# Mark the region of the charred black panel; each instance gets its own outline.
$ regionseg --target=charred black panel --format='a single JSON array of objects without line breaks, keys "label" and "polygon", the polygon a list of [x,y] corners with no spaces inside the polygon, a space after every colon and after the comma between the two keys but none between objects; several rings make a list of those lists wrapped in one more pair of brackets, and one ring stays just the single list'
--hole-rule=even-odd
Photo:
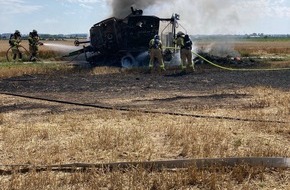
[{"label": "charred black panel", "polygon": [[152,16],[133,16],[128,18],[127,37],[127,47],[129,50],[140,49],[148,49],[148,45],[150,40],[151,40],[154,35],[158,34],[160,21],[158,17]]},{"label": "charred black panel", "polygon": [[91,45],[95,50],[105,54],[115,54],[119,52],[128,51],[143,51],[148,49],[148,44],[151,38],[156,34],[158,34],[159,28],[160,18],[153,16],[132,15],[134,16],[129,16],[125,19],[120,19],[112,18],[108,19],[96,24],[90,29]]},{"label": "charred black panel", "polygon": [[102,31],[100,26],[96,25],[94,26],[90,29],[90,34],[91,46],[92,46],[97,49],[103,48],[102,47],[104,43],[104,41]]},{"label": "charred black panel", "polygon": [[91,45],[98,51],[105,53],[114,52],[118,51],[119,46],[121,37],[118,35],[120,26],[118,24],[118,20],[114,18],[111,18],[97,24],[93,26],[90,30],[91,41]]}]

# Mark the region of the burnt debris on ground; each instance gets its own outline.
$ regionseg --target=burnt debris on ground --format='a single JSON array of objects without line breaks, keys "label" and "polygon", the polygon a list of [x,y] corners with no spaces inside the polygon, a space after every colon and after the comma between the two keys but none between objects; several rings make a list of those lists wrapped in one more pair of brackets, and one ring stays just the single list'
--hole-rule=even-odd
[{"label": "burnt debris on ground", "polygon": [[256,64],[258,61],[252,58],[236,56],[232,56],[228,55],[224,57],[223,56],[219,56],[213,55],[209,53],[204,52],[200,52],[198,53],[201,57],[205,58],[203,59],[199,57],[198,56],[194,58],[194,62],[197,64],[203,64],[205,63],[204,59],[205,59],[215,64],[222,65],[232,65],[240,67],[252,66]]}]

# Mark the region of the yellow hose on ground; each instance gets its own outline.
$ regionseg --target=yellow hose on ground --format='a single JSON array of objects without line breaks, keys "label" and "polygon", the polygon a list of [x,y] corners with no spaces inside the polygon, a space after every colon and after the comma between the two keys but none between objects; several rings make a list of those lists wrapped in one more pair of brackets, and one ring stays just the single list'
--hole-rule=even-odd
[{"label": "yellow hose on ground", "polygon": [[[286,70],[290,70],[290,68],[266,68],[262,69],[254,68],[250,69],[246,68],[234,68],[226,67],[216,64],[200,55],[197,53],[193,51],[192,52],[192,53],[206,62],[213,66],[224,70],[237,71],[277,71]],[[164,47],[164,49],[179,49],[181,48],[169,47]]]}]

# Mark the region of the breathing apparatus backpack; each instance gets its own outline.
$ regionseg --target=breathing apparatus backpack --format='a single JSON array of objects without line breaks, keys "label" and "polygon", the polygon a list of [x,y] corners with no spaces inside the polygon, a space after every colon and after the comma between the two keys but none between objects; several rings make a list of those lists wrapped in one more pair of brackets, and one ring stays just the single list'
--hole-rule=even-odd
[{"label": "breathing apparatus backpack", "polygon": [[190,50],[192,49],[192,42],[188,35],[185,35],[184,38],[184,48]]},{"label": "breathing apparatus backpack", "polygon": [[158,49],[159,47],[159,39],[154,39],[153,49],[154,47],[154,49]]},{"label": "breathing apparatus backpack", "polygon": [[9,40],[9,45],[12,46],[14,45],[12,41],[13,35],[14,34],[11,34]]}]

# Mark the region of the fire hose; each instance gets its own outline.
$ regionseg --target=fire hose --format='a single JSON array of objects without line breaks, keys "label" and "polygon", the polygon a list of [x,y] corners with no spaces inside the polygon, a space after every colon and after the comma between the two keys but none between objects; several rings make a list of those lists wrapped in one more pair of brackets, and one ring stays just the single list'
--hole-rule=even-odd
[{"label": "fire hose", "polygon": [[[201,59],[213,66],[224,70],[235,71],[277,71],[286,70],[290,70],[290,68],[250,68],[252,69],[244,68],[234,68],[226,67],[216,64],[200,55],[197,53],[193,51],[192,52],[192,53]],[[162,47],[165,49],[173,49],[178,50],[181,48],[171,47]]]},{"label": "fire hose", "polygon": [[195,52],[192,51],[193,55],[194,54],[203,60],[212,65],[219,68],[224,70],[237,71],[277,71],[286,70],[290,70],[290,68],[268,68],[260,69],[256,68],[258,69],[252,68],[253,69],[239,68],[233,68],[221,66],[212,62],[205,58]]},{"label": "fire hose", "polygon": [[[153,170],[176,169],[180,169],[193,168],[202,169],[222,167],[234,167],[240,165],[248,165],[252,167],[279,168],[286,169],[290,168],[290,158],[276,157],[230,157],[226,158],[211,158],[189,159],[163,160],[155,161],[123,162],[101,163],[97,164],[83,163],[59,164],[38,166],[29,164],[9,165],[0,165],[0,168],[5,168],[0,170],[0,175],[11,175],[15,173],[25,173],[33,171],[34,172],[51,171],[68,172],[72,172],[83,171],[91,169],[103,169],[104,171],[125,170],[136,168],[142,168],[153,171]],[[4,169],[9,168],[11,169]]]},{"label": "fire hose", "polygon": [[289,121],[277,120],[262,120],[256,119],[242,118],[238,118],[226,116],[216,116],[204,115],[192,114],[173,112],[168,112],[162,111],[135,109],[120,107],[110,106],[98,104],[87,104],[83,103],[73,102],[62,100],[58,100],[46,98],[38,97],[31,96],[13,93],[7,92],[0,92],[0,94],[10,96],[18,97],[36,100],[51,102],[63,104],[80,106],[94,108],[108,110],[128,111],[145,113],[146,114],[160,114],[167,115],[180,116],[189,117],[202,118],[219,119],[228,120],[239,121],[252,122],[271,123],[288,124],[290,123]]},{"label": "fire hose", "polygon": [[[21,49],[25,49],[24,50],[28,56],[30,53],[29,52],[24,46],[20,45],[19,45],[17,49],[20,51],[19,48]],[[11,46],[7,51],[6,54],[6,58],[9,63],[11,61],[9,57],[9,53],[12,48]]]},{"label": "fire hose", "polygon": [[[99,169],[107,171],[122,170],[126,170],[134,168],[142,168],[151,170],[172,169],[185,169],[190,168],[205,169],[213,167],[233,167],[241,165],[248,165],[252,167],[278,168],[282,168],[286,169],[290,168],[290,158],[282,157],[230,157],[226,158],[211,158],[189,159],[164,160],[156,161],[123,162],[101,163],[96,164],[88,163],[74,163],[66,164],[44,165],[39,166],[30,164],[22,164],[0,165],[0,175],[11,175],[15,173],[39,172],[46,171],[70,172],[74,172],[90,170]],[[69,101],[54,100],[14,94],[12,93],[2,93],[0,94],[15,96],[46,101],[52,101],[58,103],[71,104],[75,105],[91,107],[103,109],[117,110],[124,111],[138,111],[146,113],[156,114],[157,113],[162,114],[179,115],[186,116],[201,117],[203,118],[208,116],[191,115],[187,114],[182,114],[167,112],[161,112],[145,110],[132,110],[128,108],[117,108],[101,105],[94,105],[78,103],[68,102]],[[287,123],[282,121],[260,121],[263,122],[270,122]],[[215,117],[218,119],[233,119],[235,118],[219,117]],[[247,119],[237,119],[235,120],[252,121]]]},{"label": "fire hose", "polygon": [[[61,164],[49,165],[44,165],[40,166],[29,164],[22,164],[0,165],[0,175],[11,175],[15,173],[39,172],[46,171],[70,172],[87,171],[85,170],[101,169],[107,171],[122,170],[126,170],[134,168],[142,168],[151,170],[191,168],[204,169],[214,167],[233,167],[241,165],[248,165],[254,167],[277,168],[282,168],[286,169],[290,168],[290,158],[282,157],[229,157],[227,158],[211,158],[189,159],[162,160],[158,161],[150,161],[128,162],[98,163],[100,164],[82,163]],[[2,93],[0,94],[15,96],[46,101],[52,101],[57,103],[70,104],[74,105],[92,107],[101,109],[105,109],[125,111],[134,111],[128,108],[117,108],[101,105],[92,105],[88,104],[76,103],[66,101],[56,100],[47,99],[9,93]],[[177,115],[199,117],[207,117],[205,116],[192,115],[186,114],[182,114],[167,112],[161,112],[145,110],[134,110],[137,111],[153,114],[164,114]],[[222,117],[216,119],[234,119],[230,118]],[[275,121],[282,124],[286,122],[280,121]],[[274,121],[263,121],[266,122],[276,122]],[[242,120],[244,121],[249,121],[251,120]],[[235,119],[237,120],[241,120],[243,119]]]}]

